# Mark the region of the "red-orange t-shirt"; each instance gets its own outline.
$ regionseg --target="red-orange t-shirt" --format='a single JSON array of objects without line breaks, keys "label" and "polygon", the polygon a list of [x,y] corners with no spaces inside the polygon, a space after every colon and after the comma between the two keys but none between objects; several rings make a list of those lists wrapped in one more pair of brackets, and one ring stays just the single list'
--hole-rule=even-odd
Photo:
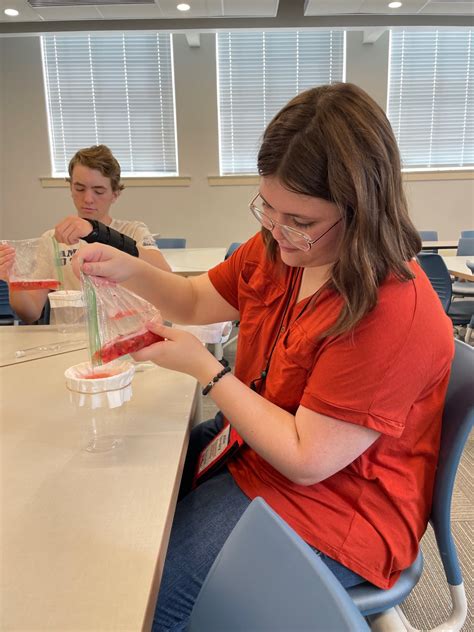
[{"label": "red-orange t-shirt", "polygon": [[260,382],[260,394],[294,415],[299,405],[336,419],[374,429],[382,434],[371,447],[348,466],[321,482],[308,486],[292,483],[248,446],[244,446],[229,463],[229,470],[242,491],[251,498],[261,496],[310,544],[378,586],[388,589],[416,558],[419,541],[427,525],[438,453],[442,411],[454,349],[451,323],[429,281],[416,262],[409,263],[417,278],[403,283],[392,275],[380,287],[377,306],[348,334],[320,339],[320,334],[335,322],[342,305],[340,295],[325,287],[315,295],[296,303],[301,269],[269,262],[259,233],[243,245],[227,260],[209,271],[210,280],[221,296],[239,312],[240,320],[235,375],[247,385],[260,376],[273,347],[267,378]]}]

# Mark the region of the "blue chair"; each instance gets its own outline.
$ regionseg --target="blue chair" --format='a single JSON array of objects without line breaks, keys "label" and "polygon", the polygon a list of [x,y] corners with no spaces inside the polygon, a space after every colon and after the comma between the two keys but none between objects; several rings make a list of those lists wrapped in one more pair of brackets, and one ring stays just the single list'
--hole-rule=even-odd
[{"label": "blue chair", "polygon": [[[460,256],[468,256],[472,255],[474,259],[474,231],[462,231],[458,244],[457,255]],[[459,280],[455,280],[452,285],[452,291],[454,295],[465,297],[474,297],[474,283],[470,281]],[[472,233],[472,237],[464,236],[463,233]]]},{"label": "blue chair", "polygon": [[[474,348],[459,340],[455,340],[455,353],[443,415],[440,451],[435,481],[430,521],[434,531],[440,556],[451,597],[453,608],[446,625],[435,628],[454,632],[460,630],[466,618],[467,612],[467,602],[457,553],[451,530],[451,506],[454,483],[459,462],[466,442],[474,422],[474,390],[472,386],[472,377],[474,373]],[[403,572],[399,580],[391,589],[383,590],[367,583],[358,585],[348,590],[349,595],[364,616],[377,615],[378,629],[383,629],[383,617],[388,621],[396,619],[406,622],[405,617],[398,606],[408,595],[414,587],[422,573],[423,561],[421,550],[410,568]]]},{"label": "blue chair", "polygon": [[[420,252],[417,256],[418,261],[429,279],[440,299],[444,309],[452,321],[454,326],[464,326],[469,324],[474,313],[474,300],[470,299],[452,301],[452,283],[450,275],[442,257],[438,254],[426,252]],[[469,343],[470,331],[472,331],[468,328],[465,335],[465,341]]]},{"label": "blue chair", "polygon": [[[224,259],[227,260],[240,246],[242,242],[232,242],[227,251]],[[238,336],[238,332],[233,336],[228,338],[222,345],[222,350],[229,346],[235,342]],[[222,356],[221,362],[224,366],[228,366],[228,361]],[[239,326],[239,321],[233,321],[233,327],[238,328]]]},{"label": "blue chair", "polygon": [[461,237],[458,242],[457,256],[474,256],[474,238],[465,237]]},{"label": "blue chair", "polygon": [[155,238],[155,243],[159,249],[176,248],[186,248],[186,238]]},{"label": "blue chair", "polygon": [[4,281],[0,279],[0,325],[18,325],[19,321],[18,317],[13,310],[10,305],[9,298],[9,291],[8,284]]},{"label": "blue chair", "polygon": [[438,232],[435,230],[422,230],[418,231],[420,238],[424,241],[437,241],[438,239]]},{"label": "blue chair", "polygon": [[241,242],[232,242],[227,251],[225,256],[225,260],[229,258],[233,253],[241,244]]},{"label": "blue chair", "polygon": [[460,237],[463,238],[474,238],[474,230],[462,230],[460,234]]},{"label": "blue chair", "polygon": [[[418,231],[420,237],[422,241],[437,241],[438,239],[438,232],[434,230],[422,230]],[[426,249],[423,251],[427,252],[430,252],[437,253],[439,249],[435,248],[433,249]]]},{"label": "blue chair", "polygon": [[313,551],[261,498],[254,498],[232,531],[208,573],[196,601],[190,617],[188,632],[252,632],[256,631],[281,632],[311,631],[332,632],[369,632],[368,626],[342,586],[331,572]]}]

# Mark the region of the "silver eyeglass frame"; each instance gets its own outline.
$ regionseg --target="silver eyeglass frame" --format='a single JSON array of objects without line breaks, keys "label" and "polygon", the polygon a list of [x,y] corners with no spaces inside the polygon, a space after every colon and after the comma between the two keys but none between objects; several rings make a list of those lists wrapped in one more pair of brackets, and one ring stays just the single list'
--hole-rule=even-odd
[{"label": "silver eyeglass frame", "polygon": [[[284,234],[294,235],[303,239],[306,245],[302,247],[292,242],[291,237],[288,237],[288,241],[296,248],[307,253],[315,243],[316,243],[323,237],[343,219],[341,217],[334,223],[323,233],[315,239],[311,239],[310,236],[303,232],[281,223],[274,220],[267,215],[255,205],[256,198],[261,197],[258,192],[249,203],[248,208],[252,214],[261,225],[272,233],[276,226],[278,226],[283,230]],[[264,225],[260,217],[261,216],[266,219],[270,226],[270,228]]]}]

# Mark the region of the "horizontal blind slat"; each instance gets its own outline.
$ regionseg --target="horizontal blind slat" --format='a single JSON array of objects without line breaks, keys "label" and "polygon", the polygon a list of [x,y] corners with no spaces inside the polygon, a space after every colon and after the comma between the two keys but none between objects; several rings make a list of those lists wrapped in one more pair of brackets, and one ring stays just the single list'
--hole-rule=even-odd
[{"label": "horizontal blind slat", "polygon": [[165,174],[172,175],[177,173],[177,147],[175,123],[175,101],[173,79],[171,35],[152,33],[121,33],[110,35],[82,34],[73,36],[47,35],[42,37],[43,65],[47,100],[54,174],[65,174],[70,157],[80,148],[100,143],[108,145],[119,161],[124,172]]},{"label": "horizontal blind slat", "polygon": [[220,174],[256,173],[256,158],[262,133],[273,116],[296,94],[311,87],[342,80],[344,75],[344,33],[339,31],[297,32],[293,31],[271,32],[250,32],[217,33],[217,56],[219,91],[219,120]]},{"label": "horizontal blind slat", "polygon": [[469,29],[448,31],[442,30],[407,31],[409,30],[391,31],[390,77],[389,88],[388,114],[398,142],[405,167],[419,168],[464,167],[473,166],[473,155],[472,122],[474,118],[474,31]]}]

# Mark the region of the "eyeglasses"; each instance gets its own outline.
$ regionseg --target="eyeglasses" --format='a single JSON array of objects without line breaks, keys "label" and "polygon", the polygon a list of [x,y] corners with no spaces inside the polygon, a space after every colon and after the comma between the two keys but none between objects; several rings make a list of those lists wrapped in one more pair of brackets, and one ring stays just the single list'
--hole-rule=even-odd
[{"label": "eyeglasses", "polygon": [[249,204],[249,209],[262,226],[271,232],[278,226],[286,240],[293,246],[303,251],[309,251],[313,245],[323,237],[342,220],[340,218],[334,223],[323,233],[315,239],[311,239],[310,235],[286,225],[279,223],[272,219],[256,206],[255,202],[260,196],[258,193],[251,201]]}]

